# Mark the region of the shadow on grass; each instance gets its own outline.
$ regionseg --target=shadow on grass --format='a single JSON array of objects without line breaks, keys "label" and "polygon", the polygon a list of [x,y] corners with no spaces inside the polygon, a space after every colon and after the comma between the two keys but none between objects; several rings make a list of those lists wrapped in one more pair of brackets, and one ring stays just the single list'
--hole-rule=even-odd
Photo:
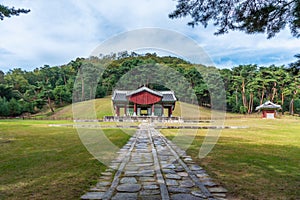
[{"label": "shadow on grass", "polygon": [[[291,145],[261,144],[258,140],[257,142],[250,139],[222,136],[212,151],[205,159],[198,159],[199,150],[204,138],[203,136],[196,136],[195,139],[186,152],[193,157],[197,163],[203,166],[207,171],[213,177],[228,189],[232,196],[236,198],[247,199],[297,199],[300,195],[300,148],[296,146]],[[173,139],[171,135],[168,139]]]}]

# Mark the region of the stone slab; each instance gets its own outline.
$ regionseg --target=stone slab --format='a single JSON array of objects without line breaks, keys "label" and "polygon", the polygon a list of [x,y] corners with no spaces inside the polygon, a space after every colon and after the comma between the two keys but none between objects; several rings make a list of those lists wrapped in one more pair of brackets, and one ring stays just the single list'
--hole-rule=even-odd
[{"label": "stone slab", "polygon": [[209,191],[213,193],[224,193],[228,192],[225,188],[221,187],[211,187],[213,188],[208,188]]},{"label": "stone slab", "polygon": [[192,191],[191,194],[197,197],[206,198],[208,198],[200,191]]},{"label": "stone slab", "polygon": [[127,184],[122,184],[117,187],[116,190],[120,192],[129,192],[129,193],[133,192],[137,192],[141,189],[141,185],[139,184],[133,184],[125,183]]},{"label": "stone slab", "polygon": [[192,190],[189,188],[183,188],[179,187],[169,186],[168,189],[169,192],[172,193],[188,193]]},{"label": "stone slab", "polygon": [[138,199],[138,194],[136,193],[116,193],[116,195],[111,199],[114,200],[134,200]]},{"label": "stone slab", "polygon": [[203,200],[203,198],[194,196],[190,194],[173,194],[172,196],[171,194],[171,199],[174,200]]},{"label": "stone slab", "polygon": [[134,183],[132,184],[136,183],[137,183],[137,182],[136,178],[132,177],[123,177],[120,181],[120,183]]},{"label": "stone slab", "polygon": [[142,187],[146,190],[150,190],[157,189],[159,188],[158,185],[145,185]]},{"label": "stone slab", "polygon": [[178,185],[178,182],[176,180],[170,179],[166,179],[166,183],[169,187],[170,186]]},{"label": "stone slab", "polygon": [[160,194],[160,190],[154,189],[156,190],[143,190],[138,194],[141,196],[151,196],[155,195]]},{"label": "stone slab", "polygon": [[176,174],[166,174],[165,177],[169,179],[171,179],[180,180],[182,177]]},{"label": "stone slab", "polygon": [[104,192],[89,192],[84,195],[80,197],[82,198],[80,199],[87,199],[91,200],[98,199],[102,199],[103,195],[104,197]]},{"label": "stone slab", "polygon": [[185,187],[190,188],[194,186],[195,185],[193,181],[189,180],[183,180],[185,181],[180,181],[180,187]]}]

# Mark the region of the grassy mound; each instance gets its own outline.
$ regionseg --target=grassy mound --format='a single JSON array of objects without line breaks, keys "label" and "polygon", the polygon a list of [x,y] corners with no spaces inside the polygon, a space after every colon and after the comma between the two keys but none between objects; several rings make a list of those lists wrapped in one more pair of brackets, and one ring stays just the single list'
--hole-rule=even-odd
[{"label": "grassy mound", "polygon": [[69,105],[64,107],[60,109],[52,115],[50,116],[51,118],[64,119],[64,118],[68,119],[72,119],[73,117],[73,109],[74,107],[76,113],[81,113],[80,116],[84,116],[85,112],[87,117],[91,116],[91,113],[96,114],[92,116],[96,116],[98,119],[102,119],[105,116],[109,116],[113,115],[112,112],[112,107],[111,96],[107,96],[107,97],[76,103],[73,105]]},{"label": "grassy mound", "polygon": [[234,117],[240,117],[244,116],[244,115],[233,113],[225,113],[225,115],[219,111],[215,111],[213,115],[212,112],[212,110],[208,108],[196,105],[183,102],[176,102],[175,108],[173,112],[173,116],[181,117],[186,118],[196,118],[209,119],[212,117],[226,116],[227,118]]},{"label": "grassy mound", "polygon": [[[73,119],[73,112],[77,113],[83,118],[90,118],[91,116],[95,116],[99,119],[101,119],[105,116],[110,116],[114,115],[114,111],[112,106],[111,96],[106,97],[77,103],[73,105],[69,105],[59,109],[53,114],[45,113],[36,116],[41,118],[46,117],[61,119]],[[173,112],[173,117],[195,118],[199,118],[199,117],[204,119],[211,118],[212,113],[210,109],[203,107],[183,102],[178,101]],[[240,117],[244,115],[231,113],[226,113],[226,117]],[[121,115],[123,115],[123,109],[121,109]],[[215,116],[219,116],[217,111]],[[167,113],[164,114],[167,115]]]}]

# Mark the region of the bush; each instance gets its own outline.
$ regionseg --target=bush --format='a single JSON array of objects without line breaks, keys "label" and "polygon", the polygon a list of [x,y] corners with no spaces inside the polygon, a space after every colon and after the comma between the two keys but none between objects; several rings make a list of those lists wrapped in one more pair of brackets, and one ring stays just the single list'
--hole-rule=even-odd
[{"label": "bush", "polygon": [[240,113],[242,114],[246,114],[248,112],[248,108],[244,106],[240,106]]}]

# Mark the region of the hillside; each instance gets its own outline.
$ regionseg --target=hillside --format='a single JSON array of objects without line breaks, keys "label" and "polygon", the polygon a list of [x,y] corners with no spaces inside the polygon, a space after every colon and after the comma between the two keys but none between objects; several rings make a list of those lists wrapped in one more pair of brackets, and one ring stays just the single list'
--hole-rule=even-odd
[{"label": "hillside", "polygon": [[[87,117],[91,116],[91,112],[96,111],[96,115],[98,119],[102,119],[104,115],[105,116],[112,115],[112,113],[111,96],[107,96],[107,97],[81,102],[75,104],[77,113],[81,113],[81,117],[82,115],[83,117],[85,112]],[[73,118],[73,108],[72,104],[67,106],[66,106],[51,116],[51,117],[56,118]],[[88,111],[86,108],[88,107]]]},{"label": "hillside", "polygon": [[[211,118],[211,113],[212,115],[211,109],[204,107],[198,106],[196,105],[183,102],[176,102],[175,111],[174,109],[173,116],[187,118],[199,118],[199,116],[204,119],[209,118]],[[226,117],[234,117],[245,116],[240,114],[235,113],[231,113],[227,112],[226,115]],[[223,116],[222,112],[221,114],[220,112],[220,116]],[[218,115],[218,112],[215,113]]]}]

